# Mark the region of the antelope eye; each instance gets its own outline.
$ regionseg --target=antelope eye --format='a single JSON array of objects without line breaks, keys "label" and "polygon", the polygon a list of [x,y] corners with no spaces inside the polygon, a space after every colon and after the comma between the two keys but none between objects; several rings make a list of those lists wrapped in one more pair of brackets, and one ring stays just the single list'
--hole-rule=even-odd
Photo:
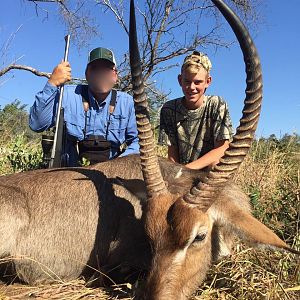
[{"label": "antelope eye", "polygon": [[198,234],[195,238],[193,242],[198,242],[203,241],[206,237],[207,234],[205,233],[201,233],[203,234]]}]

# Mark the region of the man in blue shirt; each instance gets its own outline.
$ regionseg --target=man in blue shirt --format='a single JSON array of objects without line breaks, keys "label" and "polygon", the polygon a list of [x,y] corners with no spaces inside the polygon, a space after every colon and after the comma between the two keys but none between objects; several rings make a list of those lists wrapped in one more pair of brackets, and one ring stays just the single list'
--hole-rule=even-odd
[{"label": "man in blue shirt", "polygon": [[[88,85],[71,85],[65,86],[62,104],[64,111],[64,119],[67,133],[66,150],[70,167],[78,165],[79,157],[77,142],[98,137],[102,137],[111,143],[109,159],[139,152],[136,122],[134,107],[134,103],[132,97],[126,93],[118,91],[112,89],[118,79],[115,59],[113,53],[109,49],[103,48],[95,48],[89,53],[88,62],[85,73]],[[55,126],[55,121],[59,95],[59,87],[71,79],[71,68],[69,62],[62,62],[55,67],[50,77],[43,90],[36,94],[34,105],[30,108],[29,124],[30,128],[35,131],[40,132]],[[125,143],[126,148],[122,153],[122,148]]]}]

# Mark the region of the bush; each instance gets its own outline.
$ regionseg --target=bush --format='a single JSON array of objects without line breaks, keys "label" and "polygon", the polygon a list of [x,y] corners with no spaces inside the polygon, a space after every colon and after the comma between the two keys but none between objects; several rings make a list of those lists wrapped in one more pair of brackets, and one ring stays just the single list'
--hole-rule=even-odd
[{"label": "bush", "polygon": [[0,153],[0,175],[8,174],[12,173],[25,171],[41,167],[42,153],[40,142],[40,135],[30,130],[28,123],[28,113],[26,110],[26,105],[22,105],[20,100],[14,100],[11,104],[7,104],[2,110],[0,107],[0,146],[1,144]]},{"label": "bush", "polygon": [[17,134],[14,139],[12,139],[1,149],[0,154],[0,175],[19,172],[35,169],[41,168],[42,164],[42,150],[39,142],[31,142],[22,134]]}]

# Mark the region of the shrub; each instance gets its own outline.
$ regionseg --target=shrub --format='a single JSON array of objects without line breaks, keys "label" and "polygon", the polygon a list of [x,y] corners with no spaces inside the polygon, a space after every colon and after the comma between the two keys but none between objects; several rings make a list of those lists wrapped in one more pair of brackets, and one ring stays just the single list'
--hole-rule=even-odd
[{"label": "shrub", "polygon": [[42,152],[41,147],[39,143],[35,141],[31,142],[22,134],[18,134],[12,139],[1,149],[0,154],[0,174],[4,175],[5,174],[20,172],[40,168],[42,165]]}]

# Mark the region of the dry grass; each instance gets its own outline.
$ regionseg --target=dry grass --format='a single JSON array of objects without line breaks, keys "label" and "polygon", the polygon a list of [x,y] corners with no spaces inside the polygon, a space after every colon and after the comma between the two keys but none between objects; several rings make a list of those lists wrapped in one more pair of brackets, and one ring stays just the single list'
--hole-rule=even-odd
[{"label": "dry grass", "polygon": [[0,300],[18,299],[22,300],[39,299],[75,300],[84,299],[97,299],[101,300],[108,299],[133,299],[130,297],[131,289],[131,285],[127,284],[120,285],[105,289],[95,288],[87,288],[82,280],[75,280],[70,282],[64,283],[59,283],[48,285],[28,286],[17,284],[6,286],[0,286]]},{"label": "dry grass", "polygon": [[204,299],[208,300],[221,299],[247,299],[255,300],[263,299],[300,300],[300,282],[299,263],[294,255],[253,250],[243,246],[236,253],[229,258],[222,261],[214,266],[209,273],[206,281],[202,288],[196,294],[195,299]]},{"label": "dry grass", "polygon": [[[238,245],[235,250],[235,254],[223,260],[214,266],[209,273],[206,280],[201,289],[199,289],[191,299],[196,300],[236,299],[255,300],[265,299],[296,300],[300,299],[300,275],[299,270],[300,266],[294,255],[253,250],[242,245]],[[19,299],[25,300],[36,299],[63,299],[67,300],[88,299],[99,299],[103,300],[114,299],[134,299],[134,287],[129,284],[118,285],[107,288],[87,288],[82,280],[76,280],[65,283],[62,282],[49,285],[40,285],[35,287],[17,284],[6,286],[4,285],[0,286],[0,300]]]},{"label": "dry grass", "polygon": [[267,144],[259,144],[252,148],[251,155],[247,156],[241,167],[236,175],[234,179],[239,186],[249,195],[254,209],[254,215],[261,221],[277,233],[282,239],[295,246],[300,247],[300,160],[292,153],[287,149],[281,150],[277,148],[269,149]]},{"label": "dry grass", "polygon": [[[290,153],[281,151],[277,148],[273,149],[262,149],[262,145],[258,144],[253,146],[251,154],[246,157],[235,177],[237,184],[242,187],[245,191],[249,193],[253,192],[253,189],[259,189],[260,197],[260,201],[267,202],[277,195],[284,182],[286,184],[288,183],[293,184],[295,174],[299,169],[299,165],[296,171],[295,168],[297,167],[295,163],[291,160]],[[299,190],[299,181],[296,187]]]}]

